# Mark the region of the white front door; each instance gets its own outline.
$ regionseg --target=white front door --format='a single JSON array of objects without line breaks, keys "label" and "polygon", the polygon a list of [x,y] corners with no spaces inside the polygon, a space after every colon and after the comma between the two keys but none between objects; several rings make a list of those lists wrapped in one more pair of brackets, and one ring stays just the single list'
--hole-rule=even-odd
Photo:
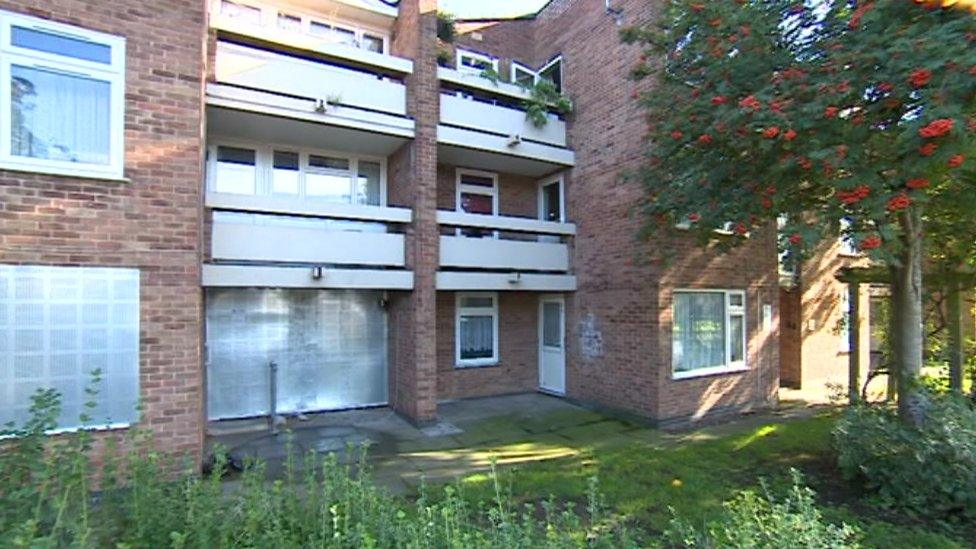
[{"label": "white front door", "polygon": [[564,396],[566,390],[565,359],[565,302],[563,296],[543,296],[540,300],[539,339],[540,350],[539,355],[539,384],[540,390]]}]

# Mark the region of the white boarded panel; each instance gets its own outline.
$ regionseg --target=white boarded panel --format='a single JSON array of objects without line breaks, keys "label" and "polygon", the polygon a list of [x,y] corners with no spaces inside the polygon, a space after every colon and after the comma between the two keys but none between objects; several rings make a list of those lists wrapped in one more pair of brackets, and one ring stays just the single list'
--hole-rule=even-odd
[{"label": "white boarded panel", "polygon": [[220,260],[285,262],[355,265],[403,266],[405,262],[404,237],[400,234],[386,233],[383,224],[322,219],[215,212],[213,221],[212,258]]},{"label": "white boarded panel", "polygon": [[440,236],[440,266],[447,267],[489,269],[504,269],[534,271],[567,271],[569,267],[569,257],[567,244],[557,243],[517,241],[488,238],[471,238],[459,236]]},{"label": "white boarded panel", "polygon": [[442,94],[440,116],[443,124],[475,129],[507,136],[517,135],[525,139],[565,148],[566,142],[566,124],[550,113],[548,123],[541,127],[537,127],[527,120],[524,111],[490,104],[452,95]]},{"label": "white boarded panel", "polygon": [[217,83],[227,84],[288,95],[327,101],[332,100],[342,105],[399,115],[406,115],[406,99],[405,86],[399,83],[381,79],[374,74],[347,69],[321,62],[316,62],[229,43],[219,42],[217,46],[215,76]]},{"label": "white boarded panel", "polygon": [[[139,391],[139,271],[135,269],[0,265],[0,425],[11,421],[20,426],[28,418],[31,398],[38,389],[56,389],[61,395],[62,411],[58,419],[58,429],[70,429],[85,426],[122,426],[136,422]],[[89,385],[98,391],[93,409],[87,410],[84,404],[92,399],[84,393]],[[100,370],[100,382],[92,385],[93,373]],[[83,412],[92,419],[84,424],[80,419]]]}]

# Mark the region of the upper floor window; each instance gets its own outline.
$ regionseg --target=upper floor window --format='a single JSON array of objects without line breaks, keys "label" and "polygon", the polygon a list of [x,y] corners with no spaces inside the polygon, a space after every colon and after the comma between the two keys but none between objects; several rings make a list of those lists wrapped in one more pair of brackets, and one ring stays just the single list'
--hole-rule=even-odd
[{"label": "upper floor window", "polygon": [[214,0],[215,9],[211,11],[227,21],[249,25],[291,35],[297,34],[332,44],[338,44],[379,53],[386,53],[388,38],[385,32],[350,21],[340,21],[327,16],[321,17],[292,10],[281,10],[276,7],[246,0]]},{"label": "upper floor window", "polygon": [[207,171],[209,191],[234,194],[288,196],[326,202],[363,205],[385,205],[385,160],[380,158],[352,156],[341,153],[303,149],[290,146],[260,146],[227,142],[209,145],[207,153]]},{"label": "upper floor window", "polygon": [[124,82],[125,42],[123,38],[8,12],[0,12],[0,111],[10,116],[0,116],[0,167],[12,169],[77,176],[122,178],[123,173],[124,139]]},{"label": "upper floor window", "polygon": [[482,54],[458,48],[456,58],[456,67],[458,71],[468,73],[480,75],[483,71],[490,70],[496,72],[498,71],[498,59]]},{"label": "upper floor window", "polygon": [[552,82],[558,92],[562,92],[562,57],[558,56],[544,65],[538,70],[534,70],[525,65],[515,62],[511,63],[511,82],[525,86],[531,86],[537,83],[541,80],[548,80]]}]

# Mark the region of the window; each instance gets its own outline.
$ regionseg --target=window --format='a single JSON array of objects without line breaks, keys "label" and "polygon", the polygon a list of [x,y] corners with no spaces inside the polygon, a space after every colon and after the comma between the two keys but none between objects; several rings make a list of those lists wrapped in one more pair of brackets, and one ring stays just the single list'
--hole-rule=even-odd
[{"label": "window", "polygon": [[525,86],[531,86],[537,83],[541,80],[548,80],[552,82],[558,92],[562,92],[562,85],[561,66],[562,58],[559,56],[547,63],[537,71],[533,70],[526,66],[515,62],[511,63],[511,79],[513,83]]},{"label": "window", "polygon": [[300,16],[283,13],[279,13],[277,19],[278,25],[278,29],[284,31],[291,33],[298,33],[302,32],[302,20]]},{"label": "window", "polygon": [[511,80],[513,83],[525,86],[532,86],[538,76],[536,72],[523,65],[513,62],[511,65]]},{"label": "window", "polygon": [[856,256],[860,254],[852,235],[848,232],[852,230],[852,223],[850,219],[845,217],[840,220],[840,232],[839,241],[840,249],[839,253],[843,255]]},{"label": "window", "polygon": [[384,46],[385,42],[383,37],[378,36],[367,33],[363,33],[362,37],[361,46],[364,49],[377,53],[384,53]]},{"label": "window", "polygon": [[125,39],[22,15],[0,12],[0,113],[10,113],[0,117],[0,167],[73,176],[122,178],[124,149],[124,81]]},{"label": "window", "polygon": [[290,196],[295,198],[336,203],[380,206],[385,204],[386,162],[381,158],[357,157],[324,151],[302,150],[287,146],[262,146],[226,143],[208,145],[207,166],[208,188],[210,192],[252,195]]},{"label": "window", "polygon": [[557,91],[562,92],[562,83],[561,68],[562,58],[560,56],[547,63],[538,72],[538,79],[544,79],[553,82]]},{"label": "window", "polygon": [[297,152],[274,150],[273,155],[272,178],[272,194],[298,195],[300,187],[300,156]]},{"label": "window", "polygon": [[458,367],[481,366],[498,364],[498,299],[496,293],[458,293],[457,297],[456,336],[456,362]]},{"label": "window", "polygon": [[851,328],[850,318],[852,309],[850,298],[850,286],[845,284],[840,294],[840,304],[841,316],[838,322],[839,350],[840,353],[850,353],[850,326]]},{"label": "window", "polygon": [[490,56],[465,50],[457,49],[457,62],[456,69],[462,72],[479,75],[486,70],[498,71],[498,60]]},{"label": "window", "polygon": [[216,151],[214,191],[219,192],[241,194],[254,194],[256,181],[257,169],[256,151],[252,149],[220,146]]},{"label": "window", "polygon": [[338,25],[312,20],[310,24],[309,32],[314,36],[325,38],[332,43],[341,44],[349,46],[357,47],[358,43],[355,30]]},{"label": "window", "polygon": [[[456,175],[457,197],[456,209],[462,212],[483,215],[497,215],[498,195],[497,174],[471,170],[458,170]],[[481,229],[458,229],[458,234],[470,237],[479,237],[498,236],[494,232]]]},{"label": "window", "polygon": [[[139,270],[133,269],[0,265],[0,417],[0,425],[12,422],[20,426],[28,418],[31,398],[38,389],[53,389],[60,393],[62,410],[56,424],[60,430],[84,427],[126,426],[136,421],[139,392]],[[90,386],[98,390],[94,400],[84,392]],[[87,412],[85,403],[93,400],[95,407]],[[94,384],[93,372],[100,371],[99,382]],[[80,417],[85,412],[92,419],[83,423]]]},{"label": "window", "polygon": [[286,11],[280,10],[276,7],[243,0],[214,0],[212,14],[235,26],[241,24],[259,28],[265,27],[285,38],[290,38],[296,34],[317,39],[330,44],[340,44],[383,54],[386,50],[387,38],[389,29],[366,27],[354,22],[334,20],[328,15],[324,17],[300,13],[290,8]]},{"label": "window", "polygon": [[745,293],[741,291],[676,291],[673,295],[673,340],[672,355],[673,374],[675,378],[691,377],[745,368],[746,335],[745,312]]}]

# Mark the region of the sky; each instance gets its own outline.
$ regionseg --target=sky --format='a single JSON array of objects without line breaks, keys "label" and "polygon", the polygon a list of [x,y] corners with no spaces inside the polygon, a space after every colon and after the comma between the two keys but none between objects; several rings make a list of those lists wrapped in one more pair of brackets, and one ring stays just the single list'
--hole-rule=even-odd
[{"label": "sky", "polygon": [[490,18],[516,16],[534,13],[540,9],[546,2],[546,0],[439,0],[438,5],[440,10],[453,14],[458,18],[470,19],[475,18]]}]

